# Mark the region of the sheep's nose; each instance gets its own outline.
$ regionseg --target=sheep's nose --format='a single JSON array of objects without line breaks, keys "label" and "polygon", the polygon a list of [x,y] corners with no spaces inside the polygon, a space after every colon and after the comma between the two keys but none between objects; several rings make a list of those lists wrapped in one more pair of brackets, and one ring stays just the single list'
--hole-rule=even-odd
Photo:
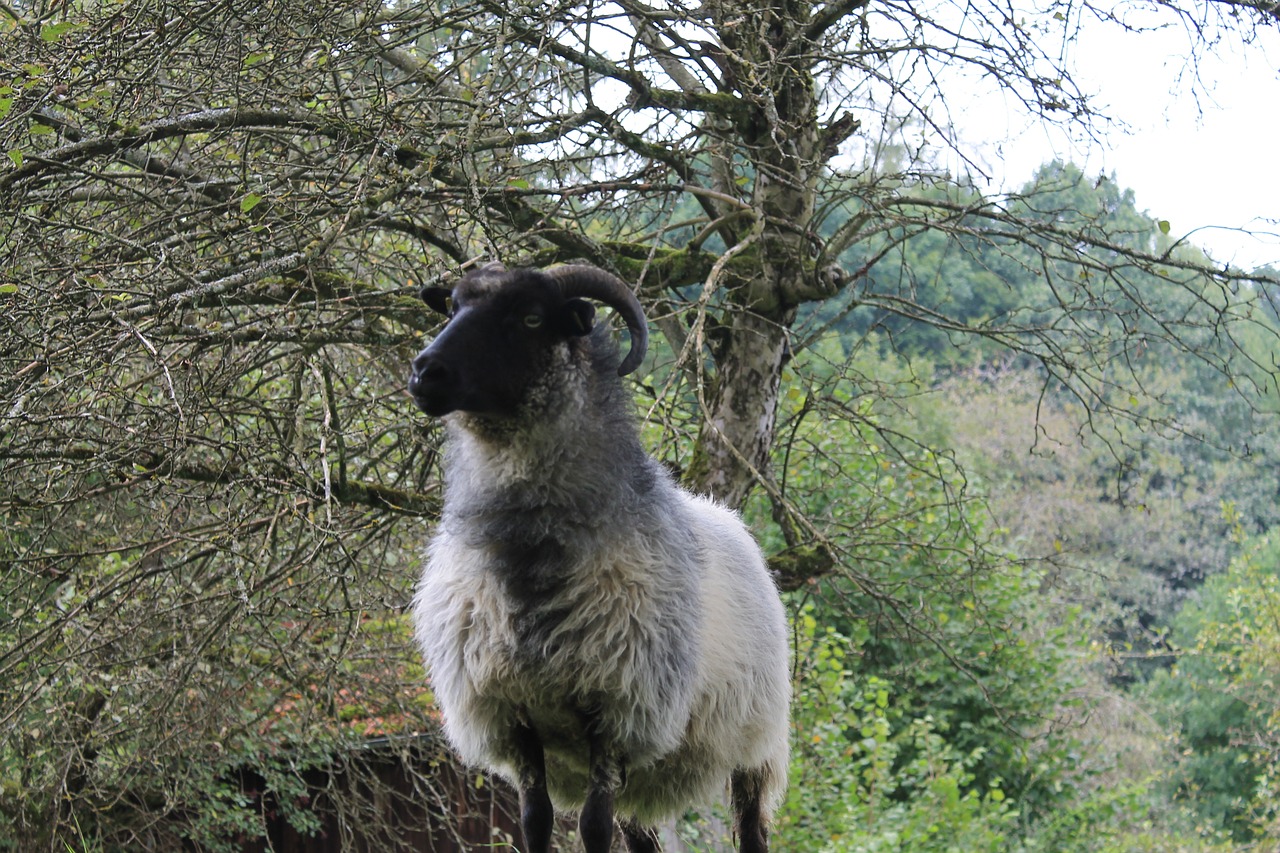
[{"label": "sheep's nose", "polygon": [[415,358],[412,365],[412,373],[411,384],[419,384],[423,382],[439,382],[446,378],[449,372],[443,361],[432,354],[424,351]]},{"label": "sheep's nose", "polygon": [[446,362],[428,351],[424,351],[413,360],[409,382],[409,391],[418,401],[420,406],[426,401],[448,393],[447,390],[451,385],[452,372]]}]

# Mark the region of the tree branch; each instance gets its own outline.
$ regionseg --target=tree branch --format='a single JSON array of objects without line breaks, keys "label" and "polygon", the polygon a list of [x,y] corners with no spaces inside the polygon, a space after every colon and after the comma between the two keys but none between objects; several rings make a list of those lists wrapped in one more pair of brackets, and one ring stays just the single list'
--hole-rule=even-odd
[{"label": "tree branch", "polygon": [[227,129],[273,128],[294,127],[337,135],[335,126],[321,122],[306,114],[277,110],[224,108],[200,111],[158,121],[116,134],[88,139],[27,156],[21,166],[0,176],[0,191],[5,191],[30,180],[46,170],[103,155],[116,154],[161,140],[196,133]]}]

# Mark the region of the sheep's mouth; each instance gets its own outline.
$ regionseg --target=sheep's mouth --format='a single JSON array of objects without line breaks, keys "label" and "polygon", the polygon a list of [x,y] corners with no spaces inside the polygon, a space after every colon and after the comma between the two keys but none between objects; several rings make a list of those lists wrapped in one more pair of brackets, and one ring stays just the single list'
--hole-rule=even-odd
[{"label": "sheep's mouth", "polygon": [[433,417],[445,416],[456,409],[443,395],[417,392],[411,392],[411,396],[419,409],[426,414]]},{"label": "sheep's mouth", "polygon": [[501,418],[506,410],[500,406],[490,397],[467,392],[448,382],[434,382],[428,377],[412,376],[407,389],[417,407],[426,414],[432,417],[441,417],[457,412],[462,412],[472,415],[487,418]]},{"label": "sheep's mouth", "polygon": [[428,415],[438,417],[448,414],[456,408],[451,399],[453,395],[436,383],[431,383],[415,373],[409,380],[408,389],[410,395],[419,409]]}]

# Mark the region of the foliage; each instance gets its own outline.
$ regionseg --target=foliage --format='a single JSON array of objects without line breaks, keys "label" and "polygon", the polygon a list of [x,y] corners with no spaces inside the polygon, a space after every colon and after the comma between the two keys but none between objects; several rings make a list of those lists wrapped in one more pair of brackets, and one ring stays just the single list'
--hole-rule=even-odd
[{"label": "foliage", "polygon": [[890,430],[864,400],[849,398],[849,376],[830,377],[826,385],[812,384],[805,397],[789,401],[780,422],[788,437],[774,464],[780,478],[778,500],[795,516],[822,527],[825,546],[839,554],[840,570],[805,590],[817,599],[819,620],[852,638],[861,674],[881,677],[899,692],[898,701],[916,717],[930,717],[955,748],[968,757],[978,785],[1000,784],[1007,793],[1045,807],[1053,798],[1047,782],[1059,772],[1052,738],[1031,745],[1032,733],[1049,728],[1072,684],[1062,663],[1084,637],[1051,626],[1039,609],[1038,576],[1001,549],[997,533],[990,532],[982,500],[951,459],[912,445]]},{"label": "foliage", "polygon": [[[226,579],[170,565],[162,577],[136,578],[137,554],[111,551],[49,589],[46,600],[7,610],[5,637],[10,678],[4,691],[8,720],[0,751],[0,802],[8,836],[26,850],[50,838],[50,814],[38,804],[63,800],[56,813],[73,825],[75,835],[112,849],[177,846],[177,837],[187,837],[204,849],[238,849],[239,839],[256,837],[263,831],[258,802],[242,787],[241,774],[249,769],[268,780],[286,818],[303,832],[314,829],[315,816],[291,805],[306,798],[301,771],[323,766],[372,735],[430,730],[434,726],[419,663],[407,659],[403,624],[352,614],[345,622],[321,617],[324,598],[310,598],[314,590],[295,590],[314,609],[304,618],[296,607],[285,616],[286,599],[278,589],[270,600],[247,579],[250,567],[242,565],[235,588],[225,589]],[[19,604],[27,591],[9,576],[7,603]],[[244,606],[255,612],[255,634],[234,617]],[[207,604],[195,608],[186,596]]]},{"label": "foliage", "polygon": [[[794,722],[792,778],[778,824],[781,850],[857,851],[1023,851],[1027,853],[1129,853],[1146,850],[1191,853],[1233,849],[1229,842],[1177,815],[1156,816],[1155,779],[1136,780],[1113,787],[1096,784],[1079,764],[1084,745],[1063,734],[1056,737],[1073,742],[1072,763],[1041,764],[1045,783],[1060,786],[1060,795],[1050,808],[1012,794],[998,777],[984,784],[977,777],[984,760],[981,747],[967,754],[958,750],[948,728],[892,684],[874,675],[861,675],[858,644],[826,627],[807,610],[796,625],[801,678]],[[1029,750],[1046,752],[1043,738]]]},{"label": "foliage", "polygon": [[[1076,673],[1071,660],[1084,655],[1085,633],[1053,625],[1035,570],[1003,551],[1000,531],[990,531],[981,494],[950,458],[916,446],[887,424],[893,419],[874,410],[877,397],[851,394],[868,375],[883,383],[911,381],[912,371],[893,372],[892,362],[871,353],[843,362],[842,373],[808,363],[841,349],[834,338],[814,346],[793,368],[811,378],[804,394],[788,395],[779,422],[787,441],[777,451],[778,492],[747,505],[760,530],[766,510],[820,526],[841,569],[795,593],[806,602],[797,623],[798,691],[793,785],[781,834],[798,849],[1010,849],[1027,827],[1066,804],[1105,763],[1082,756],[1067,723]],[[789,554],[785,522],[765,547]]]},{"label": "foliage", "polygon": [[[1032,371],[995,364],[953,374],[913,405],[915,421],[943,442],[953,444],[966,470],[986,487],[991,511],[1008,536],[1009,547],[1038,564],[1061,610],[1075,608],[1094,625],[1096,636],[1114,650],[1113,678],[1132,679],[1159,663],[1164,634],[1186,597],[1207,577],[1223,569],[1238,549],[1220,507],[1235,496],[1242,500],[1238,521],[1251,530],[1265,530],[1275,523],[1274,485],[1258,475],[1276,455],[1275,435],[1248,433],[1265,425],[1261,419],[1237,432],[1229,422],[1234,391],[1221,389],[1216,403],[1206,392],[1196,398],[1199,406],[1217,411],[1219,428],[1211,444],[1180,433],[1163,441],[1109,432],[1089,434],[1071,410],[1044,394],[1041,379]],[[1178,395],[1187,394],[1188,373],[1173,366],[1152,366],[1164,385]],[[1182,405],[1183,425],[1209,430],[1211,421]],[[1108,436],[1127,449],[1123,467],[1106,443]],[[1250,453],[1234,453],[1223,446],[1233,442],[1251,443]],[[941,406],[949,415],[942,423],[927,414]]]},{"label": "foliage", "polygon": [[1016,831],[1017,814],[996,778],[978,785],[972,769],[982,760],[981,747],[965,755],[946,738],[946,727],[927,713],[915,717],[893,685],[877,676],[858,676],[859,645],[830,628],[822,628],[810,609],[803,613],[797,625],[797,654],[802,674],[794,722],[792,775],[786,801],[779,815],[778,833],[785,841],[782,849],[823,851],[866,850],[1005,850]]},{"label": "foliage", "polygon": [[1174,639],[1181,651],[1177,665],[1156,675],[1148,689],[1160,708],[1178,730],[1183,751],[1173,780],[1179,792],[1206,822],[1230,831],[1239,841],[1252,840],[1265,844],[1280,841],[1277,831],[1280,757],[1280,704],[1277,682],[1280,672],[1280,543],[1272,534],[1251,542],[1226,571],[1212,578],[1176,619]]},{"label": "foliage", "polygon": [[[1230,499],[1247,531],[1257,533],[1280,522],[1276,488],[1256,472],[1280,464],[1280,447],[1272,423],[1280,394],[1271,362],[1276,325],[1273,290],[1266,286],[1225,289],[1187,267],[1204,259],[1193,247],[1171,245],[1158,221],[1138,211],[1134,197],[1109,178],[1090,179],[1068,164],[1046,164],[1019,194],[1006,201],[1031,221],[1107,236],[1117,250],[1164,252],[1164,263],[1130,271],[1127,279],[1040,246],[1035,224],[1021,237],[982,236],[981,200],[972,189],[923,186],[916,194],[949,201],[963,218],[955,233],[922,231],[894,242],[895,265],[874,267],[869,274],[871,298],[841,315],[824,306],[825,319],[849,335],[881,329],[871,340],[887,356],[909,358],[919,376],[906,391],[890,391],[911,411],[900,427],[936,447],[955,446],[962,464],[990,492],[992,509],[1019,554],[1042,562],[1051,588],[1069,605],[1083,606],[1122,656],[1154,650],[1185,595],[1228,562],[1235,550],[1218,506]],[[1025,325],[1057,326],[1058,300],[1067,294],[1078,304],[1071,321],[1095,329],[1116,325],[1118,334],[1094,338],[1075,329],[1070,346],[1087,347],[1089,340],[1108,340],[1113,350],[1096,353],[1098,366],[1133,383],[1128,389],[1104,382],[1083,393],[1076,377],[1034,354],[1054,337],[1009,333]],[[1158,331],[1164,322],[1149,309],[1152,305],[1177,306],[1181,324],[1203,310],[1206,323],[1186,326],[1199,339],[1181,353]],[[1226,309],[1254,318],[1236,339],[1215,330],[1214,316]],[[890,310],[903,300],[944,313],[946,322]],[[1124,677],[1142,669],[1133,657]],[[932,402],[930,390],[942,391],[942,401]],[[1223,367],[1239,379],[1223,382]],[[1083,349],[1071,357],[1079,367]]]}]

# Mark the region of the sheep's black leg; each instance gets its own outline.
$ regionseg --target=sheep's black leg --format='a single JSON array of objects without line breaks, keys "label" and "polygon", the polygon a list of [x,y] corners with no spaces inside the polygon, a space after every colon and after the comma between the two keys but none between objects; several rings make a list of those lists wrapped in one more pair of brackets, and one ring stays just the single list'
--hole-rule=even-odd
[{"label": "sheep's black leg", "polygon": [[586,799],[579,818],[579,831],[586,853],[611,853],[614,826],[613,805],[614,794],[619,785],[619,772],[616,764],[607,753],[602,737],[589,726],[590,780]]},{"label": "sheep's black leg", "polygon": [[518,773],[521,827],[528,853],[550,853],[552,832],[554,824],[554,811],[546,786],[545,759],[542,743],[532,728],[521,726],[513,733],[520,758]]},{"label": "sheep's black leg", "polygon": [[629,821],[623,823],[621,827],[628,849],[629,853],[661,853],[656,829],[643,827],[634,822]]},{"label": "sheep's black leg", "polygon": [[731,795],[740,853],[768,853],[767,829],[763,817],[761,800],[763,784],[761,770],[748,770],[738,769],[733,772],[731,778]]}]

